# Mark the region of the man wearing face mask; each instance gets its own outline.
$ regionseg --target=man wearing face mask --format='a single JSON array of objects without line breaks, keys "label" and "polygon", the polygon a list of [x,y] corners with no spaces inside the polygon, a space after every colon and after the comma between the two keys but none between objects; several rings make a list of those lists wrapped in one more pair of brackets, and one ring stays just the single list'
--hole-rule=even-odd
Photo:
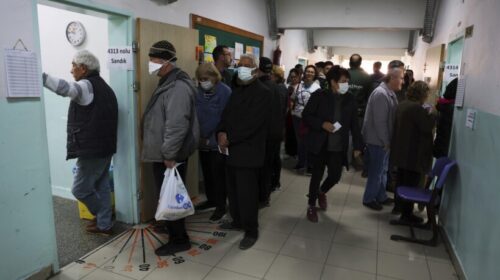
[{"label": "man wearing face mask", "polygon": [[245,250],[253,246],[258,238],[258,215],[259,181],[260,170],[264,166],[266,143],[268,135],[268,124],[270,117],[272,91],[257,78],[257,68],[254,56],[246,53],[240,59],[233,92],[222,115],[221,121],[218,128],[218,144],[222,152],[228,154],[226,163],[227,167],[227,187],[230,212],[233,222],[222,224],[220,228],[226,230],[244,230],[245,234],[239,245],[240,249]]},{"label": "man wearing face mask", "polygon": [[[307,217],[310,222],[318,222],[316,203],[318,202],[320,210],[326,210],[327,205],[326,193],[340,180],[343,166],[348,167],[347,153],[349,144],[349,136],[352,135],[355,156],[361,155],[362,143],[360,130],[357,118],[357,107],[355,97],[348,91],[349,87],[348,83],[350,76],[347,70],[339,66],[335,66],[327,73],[326,78],[329,83],[329,89],[313,93],[302,114],[305,122],[310,129],[306,139],[307,148],[309,152],[309,157],[313,165],[312,175],[309,188]],[[328,177],[321,183],[326,166],[328,170]]]},{"label": "man wearing face mask", "polygon": [[[196,89],[187,73],[176,67],[176,51],[173,45],[167,41],[159,41],[150,48],[149,74],[160,77],[159,85],[154,92],[145,110],[143,118],[143,136],[142,161],[153,163],[153,170],[156,187],[160,190],[163,182],[165,169],[176,167],[185,183],[188,157],[197,149],[199,137],[199,127],[195,107],[195,99]],[[169,237],[168,243],[156,249],[155,253],[160,256],[170,255],[190,249],[191,245],[185,226],[185,218],[174,221],[166,221]]]}]

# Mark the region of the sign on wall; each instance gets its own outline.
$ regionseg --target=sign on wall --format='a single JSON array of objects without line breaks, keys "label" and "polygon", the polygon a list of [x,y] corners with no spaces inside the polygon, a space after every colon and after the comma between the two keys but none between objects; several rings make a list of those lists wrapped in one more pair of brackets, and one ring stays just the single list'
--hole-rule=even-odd
[{"label": "sign on wall", "polygon": [[133,52],[131,46],[119,46],[117,47],[112,47],[108,48],[108,58],[107,63],[109,69],[133,70]]},{"label": "sign on wall", "polygon": [[454,79],[459,77],[460,70],[460,66],[457,64],[446,64],[445,66],[444,77],[444,81],[448,83]]}]

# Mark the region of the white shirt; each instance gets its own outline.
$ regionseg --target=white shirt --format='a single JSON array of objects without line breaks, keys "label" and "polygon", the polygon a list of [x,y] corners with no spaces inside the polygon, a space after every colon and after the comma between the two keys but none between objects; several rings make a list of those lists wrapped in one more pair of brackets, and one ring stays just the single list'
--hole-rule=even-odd
[{"label": "white shirt", "polygon": [[319,84],[313,82],[310,86],[306,86],[303,81],[301,82],[296,91],[296,96],[294,100],[295,101],[295,105],[292,112],[292,115],[302,118],[302,113],[304,109],[307,104],[310,97],[312,93],[320,89],[320,88]]},{"label": "white shirt", "polygon": [[86,79],[82,79],[76,82],[68,82],[64,80],[47,75],[46,79],[44,82],[44,86],[50,90],[61,96],[66,97],[70,97],[70,99],[80,105],[85,106],[89,105],[93,100],[94,96],[92,84]]}]

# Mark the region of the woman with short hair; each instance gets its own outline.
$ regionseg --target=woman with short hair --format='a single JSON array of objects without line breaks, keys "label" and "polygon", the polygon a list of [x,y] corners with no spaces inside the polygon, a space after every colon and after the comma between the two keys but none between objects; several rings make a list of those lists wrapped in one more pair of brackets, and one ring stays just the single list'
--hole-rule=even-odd
[{"label": "woman with short hair", "polygon": [[220,121],[222,113],[228,101],[231,94],[231,89],[221,81],[221,75],[215,66],[210,63],[200,64],[196,71],[196,77],[199,83],[198,90],[196,97],[196,109],[200,126],[200,139],[199,154],[204,180],[204,184],[207,201],[195,209],[200,210],[215,207],[215,211],[210,218],[210,222],[216,222],[220,220],[226,212],[226,200],[225,161],[225,156],[219,153],[216,137],[216,129]]},{"label": "woman with short hair", "polygon": [[[418,187],[421,181],[423,175],[430,171],[432,163],[433,131],[435,124],[435,115],[431,106],[425,103],[430,91],[428,84],[422,81],[416,81],[408,88],[407,99],[399,104],[397,108],[395,122],[391,144],[391,160],[397,168],[397,186]],[[404,202],[398,197],[396,197],[396,207],[402,210],[400,221],[411,223],[422,223],[423,220],[413,214],[413,203]]]}]

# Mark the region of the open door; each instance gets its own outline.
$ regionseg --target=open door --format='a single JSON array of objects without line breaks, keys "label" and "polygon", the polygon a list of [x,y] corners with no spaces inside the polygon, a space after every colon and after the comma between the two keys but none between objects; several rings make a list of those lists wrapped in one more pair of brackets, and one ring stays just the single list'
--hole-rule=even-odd
[{"label": "open door", "polygon": [[435,104],[439,96],[439,92],[442,84],[444,70],[445,56],[445,45],[441,44],[432,48],[429,48],[426,53],[426,61],[424,67],[424,80],[429,84],[431,93],[427,101],[426,102],[430,104]]},{"label": "open door", "polygon": [[[137,56],[137,81],[139,82],[138,103],[138,132],[138,137],[141,138],[140,126],[143,113],[158,83],[158,77],[149,75],[148,71],[149,49],[155,42],[162,40],[166,40],[172,43],[176,49],[177,53],[177,66],[193,77],[198,64],[196,58],[196,47],[198,44],[198,31],[193,29],[138,18],[136,27],[137,35],[137,40],[139,48]],[[152,164],[140,162],[140,218],[142,223],[151,220],[154,216],[158,200],[158,194],[154,182],[152,170]],[[196,152],[189,160],[186,185],[191,197],[198,196],[198,156]],[[142,147],[142,139],[138,139],[140,150]]]}]

